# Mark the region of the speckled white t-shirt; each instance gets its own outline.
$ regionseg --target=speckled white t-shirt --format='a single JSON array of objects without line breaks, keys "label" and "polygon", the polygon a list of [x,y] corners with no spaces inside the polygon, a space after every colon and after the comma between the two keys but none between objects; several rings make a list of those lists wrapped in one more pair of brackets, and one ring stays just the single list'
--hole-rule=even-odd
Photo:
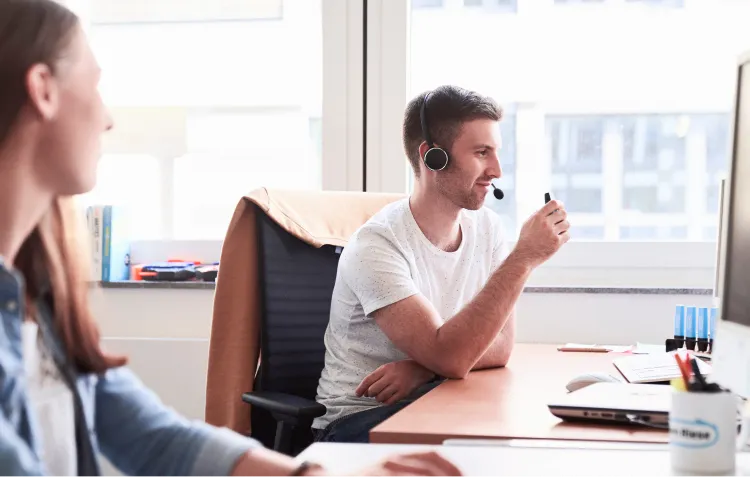
[{"label": "speckled white t-shirt", "polygon": [[419,293],[429,300],[444,320],[451,318],[482,289],[493,271],[502,263],[508,252],[499,217],[486,207],[476,211],[463,210],[461,217],[462,242],[456,252],[446,252],[437,248],[425,237],[412,215],[407,198],[388,205],[374,216],[354,234],[341,256],[332,297],[330,319],[325,336],[326,351],[325,364],[317,391],[317,401],[327,406],[327,413],[313,422],[313,428],[323,429],[331,422],[347,415],[381,405],[373,398],[355,396],[356,388],[366,376],[383,364],[408,358],[385,335],[371,316],[374,311]]}]

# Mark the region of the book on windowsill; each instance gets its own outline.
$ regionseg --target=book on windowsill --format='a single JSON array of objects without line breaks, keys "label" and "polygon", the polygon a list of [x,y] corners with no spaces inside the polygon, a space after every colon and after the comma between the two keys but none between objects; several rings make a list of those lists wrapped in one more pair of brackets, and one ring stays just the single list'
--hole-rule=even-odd
[{"label": "book on windowsill", "polygon": [[91,253],[91,281],[98,282],[122,281],[130,279],[130,254],[129,221],[127,212],[123,207],[110,205],[96,205],[88,208],[86,213]]}]

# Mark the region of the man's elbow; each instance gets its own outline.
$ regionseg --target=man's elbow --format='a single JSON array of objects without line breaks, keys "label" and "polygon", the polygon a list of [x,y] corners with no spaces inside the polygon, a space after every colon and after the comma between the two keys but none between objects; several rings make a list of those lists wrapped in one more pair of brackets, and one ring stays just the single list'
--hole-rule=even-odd
[{"label": "man's elbow", "polygon": [[513,342],[509,342],[504,348],[499,360],[498,361],[498,367],[505,367],[510,360],[514,346],[513,347]]},{"label": "man's elbow", "polygon": [[467,377],[472,367],[469,365],[464,365],[460,363],[453,362],[451,363],[447,363],[441,366],[440,367],[440,371],[435,372],[444,378],[455,379],[463,379]]}]

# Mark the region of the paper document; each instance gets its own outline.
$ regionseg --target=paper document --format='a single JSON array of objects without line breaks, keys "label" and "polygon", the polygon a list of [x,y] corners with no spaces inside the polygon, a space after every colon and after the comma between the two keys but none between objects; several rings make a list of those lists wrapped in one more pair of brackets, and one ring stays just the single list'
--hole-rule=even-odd
[{"label": "paper document", "polygon": [[611,345],[583,344],[575,343],[566,343],[566,344],[558,347],[558,351],[579,352],[608,352],[623,353],[631,350],[633,346]]},{"label": "paper document", "polygon": [[638,342],[633,350],[633,354],[649,354],[664,353],[666,352],[665,345],[660,345],[646,344]]}]

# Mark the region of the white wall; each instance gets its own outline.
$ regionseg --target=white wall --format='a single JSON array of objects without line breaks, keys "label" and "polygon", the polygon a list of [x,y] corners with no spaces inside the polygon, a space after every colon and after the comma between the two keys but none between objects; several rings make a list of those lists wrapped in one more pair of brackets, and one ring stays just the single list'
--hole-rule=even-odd
[{"label": "white wall", "polygon": [[[149,388],[153,390],[167,405],[189,418],[203,420],[205,405],[205,385],[208,355],[208,342],[213,294],[213,290],[140,290],[119,289],[115,290],[96,290],[93,294],[93,303],[102,329],[104,346],[112,353],[126,355],[129,359],[129,366]],[[108,461],[102,459],[103,474],[113,476],[120,475]]]}]

